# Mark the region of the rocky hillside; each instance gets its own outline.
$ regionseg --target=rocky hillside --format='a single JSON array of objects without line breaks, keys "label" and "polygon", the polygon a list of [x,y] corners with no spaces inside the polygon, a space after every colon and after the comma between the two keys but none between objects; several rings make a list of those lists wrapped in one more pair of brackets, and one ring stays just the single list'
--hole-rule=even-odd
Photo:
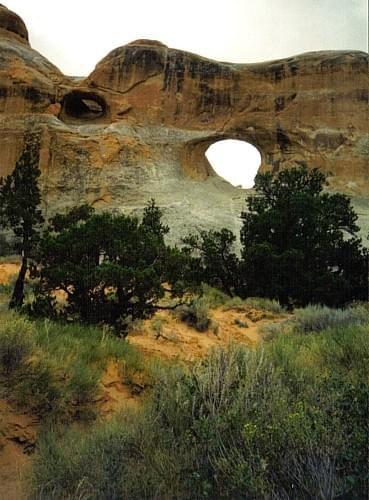
[{"label": "rocky hillside", "polygon": [[246,191],[234,187],[217,177],[205,157],[205,151],[214,142],[228,138],[245,140],[256,146],[262,154],[261,171],[275,171],[302,162],[330,171],[330,188],[353,195],[364,229],[368,224],[369,205],[368,124],[368,54],[354,51],[329,51],[308,53],[275,61],[253,64],[235,64],[215,61],[168,47],[157,41],[138,40],[110,52],[86,78],[67,77],[29,45],[26,25],[16,14],[0,5],[0,144],[1,152],[0,175],[10,173],[21,150],[26,132],[37,127],[42,136],[40,162],[45,215],[85,201],[98,207],[139,212],[149,198],[154,197],[163,209],[176,239],[190,228],[226,226],[238,232],[238,215],[243,207]]}]

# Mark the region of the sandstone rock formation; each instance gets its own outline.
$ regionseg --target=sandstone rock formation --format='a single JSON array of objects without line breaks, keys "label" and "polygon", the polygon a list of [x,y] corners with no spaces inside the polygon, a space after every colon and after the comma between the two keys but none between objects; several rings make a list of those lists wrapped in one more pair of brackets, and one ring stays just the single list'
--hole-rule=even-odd
[{"label": "sandstone rock formation", "polygon": [[331,188],[352,195],[360,212],[362,225],[367,226],[369,210],[368,54],[354,51],[330,51],[309,53],[280,60],[255,64],[237,64],[218,62],[168,47],[158,41],[138,40],[110,52],[87,78],[67,77],[29,46],[26,26],[17,15],[0,5],[0,176],[10,173],[21,150],[26,133],[37,128],[41,133],[41,182],[46,216],[84,201],[103,208],[132,211],[140,211],[149,198],[154,197],[163,208],[175,239],[190,228],[226,226],[237,231],[246,191],[232,186],[217,176],[206,159],[205,151],[213,142],[229,138],[245,140],[258,148],[262,156],[261,171],[277,170],[301,163],[319,167],[330,173]]}]

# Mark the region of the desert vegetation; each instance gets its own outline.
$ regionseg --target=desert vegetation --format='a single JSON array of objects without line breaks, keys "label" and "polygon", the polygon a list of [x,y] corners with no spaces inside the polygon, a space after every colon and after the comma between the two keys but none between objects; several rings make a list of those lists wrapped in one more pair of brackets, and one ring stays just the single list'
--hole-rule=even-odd
[{"label": "desert vegetation", "polygon": [[[254,195],[246,199],[247,211],[242,213],[241,252],[236,252],[236,236],[226,228],[190,234],[176,247],[167,246],[165,239],[170,229],[163,222],[163,212],[151,199],[140,218],[125,214],[98,213],[85,204],[43,222],[41,213],[36,153],[27,144],[13,174],[0,181],[0,226],[14,233],[13,243],[3,241],[22,256],[17,281],[0,287],[0,385],[2,396],[16,409],[33,414],[39,423],[39,435],[28,492],[31,499],[250,498],[283,499],[365,499],[368,490],[367,447],[368,440],[369,363],[368,253],[357,234],[356,215],[347,196],[326,192],[326,176],[318,170],[299,167],[276,174],[257,175]],[[168,318],[186,325],[198,336],[209,334],[218,339],[221,327],[214,318],[214,310],[233,315],[234,333],[262,321],[259,345],[220,343],[199,361],[169,363],[147,360],[147,351],[141,352],[130,343],[130,335],[141,328],[140,321],[149,321],[154,343],[174,339],[166,330]],[[127,408],[105,421],[98,407],[103,378],[113,361],[118,368],[120,382],[133,387],[137,378],[145,395],[136,409]],[[24,190],[25,175],[32,186]]]},{"label": "desert vegetation", "polygon": [[[160,371],[150,397],[138,415],[126,413],[97,428],[87,437],[72,431],[63,436],[48,432],[42,438],[34,472],[34,498],[251,498],[365,498],[367,490],[368,385],[368,340],[369,314],[366,308],[366,318],[360,310],[361,322],[335,321],[335,326],[317,331],[310,329],[311,319],[294,321],[292,332],[277,336],[271,341],[254,350],[235,345],[211,352],[207,357],[189,368],[174,366]],[[310,319],[315,314],[319,316],[321,311],[309,311]],[[333,318],[336,311],[330,310]]]},{"label": "desert vegetation", "polygon": [[[42,228],[43,220],[39,206],[41,201],[38,185],[38,171],[37,141],[30,137],[13,173],[0,181],[0,226],[12,229],[16,238],[16,246],[22,257],[22,263],[9,306],[20,310],[24,302],[24,281],[27,269],[36,280],[33,304],[28,304],[28,311],[35,315],[66,318],[90,324],[107,324],[123,337],[127,332],[129,322],[152,315],[165,293],[177,298],[205,284],[216,288],[230,296],[249,297],[262,297],[274,300],[291,309],[309,304],[322,304],[340,308],[352,300],[368,300],[368,269],[369,255],[358,235],[357,216],[347,195],[326,192],[327,175],[318,169],[301,166],[282,171],[275,175],[270,173],[258,174],[255,179],[255,194],[246,199],[247,211],[241,213],[241,256],[233,248],[237,237],[226,228],[191,234],[184,238],[180,247],[169,247],[164,240],[170,228],[162,222],[163,213],[152,200],[145,207],[141,221],[131,215],[104,213],[97,214],[87,205],[77,206],[65,214],[57,214]],[[55,291],[63,291],[66,304],[62,309],[56,304]],[[194,304],[184,306],[182,313],[190,319],[192,309],[200,305]]]},{"label": "desert vegetation", "polygon": [[19,407],[25,407],[40,418],[44,425],[64,424],[77,420],[93,420],[97,416],[95,404],[100,392],[99,383],[103,372],[110,361],[114,360],[121,364],[122,376],[129,383],[135,374],[144,370],[143,361],[139,353],[127,343],[121,342],[113,336],[106,334],[102,329],[91,326],[87,327],[77,324],[65,325],[47,320],[31,321],[16,313],[2,313],[0,317],[0,359],[1,385],[7,399]]}]

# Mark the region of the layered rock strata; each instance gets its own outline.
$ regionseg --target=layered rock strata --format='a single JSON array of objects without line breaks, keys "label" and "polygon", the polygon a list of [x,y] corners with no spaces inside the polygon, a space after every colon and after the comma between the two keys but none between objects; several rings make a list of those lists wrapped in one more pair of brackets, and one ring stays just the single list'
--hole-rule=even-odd
[{"label": "layered rock strata", "polygon": [[170,48],[157,41],[138,40],[110,52],[87,78],[67,77],[29,45],[27,29],[20,17],[0,5],[0,176],[10,173],[23,146],[25,134],[37,129],[41,135],[40,167],[44,209],[47,216],[86,200],[98,208],[139,212],[149,198],[154,197],[164,210],[166,219],[173,229],[174,240],[195,227],[213,227],[226,226],[238,232],[240,214],[247,191],[232,186],[217,176],[206,159],[205,152],[210,145],[222,139],[239,139],[252,143],[262,155],[261,171],[277,171],[298,164],[320,167],[329,174],[331,189],[350,194],[358,207],[364,232],[368,224],[369,198],[368,54],[354,51],[329,51],[309,53],[275,61],[253,64],[237,64],[213,61],[193,54]]}]

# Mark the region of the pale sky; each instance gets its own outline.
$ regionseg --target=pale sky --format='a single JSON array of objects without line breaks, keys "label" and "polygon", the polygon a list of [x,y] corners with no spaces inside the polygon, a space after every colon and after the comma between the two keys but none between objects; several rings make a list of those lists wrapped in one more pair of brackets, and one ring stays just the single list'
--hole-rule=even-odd
[{"label": "pale sky", "polygon": [[140,38],[156,39],[171,47],[188,51],[217,60],[242,63],[264,61],[316,50],[357,50],[368,51],[368,0],[102,0],[63,0],[59,2],[47,0],[3,0],[4,4],[23,18],[29,30],[31,45],[68,75],[81,76],[88,75],[100,59],[113,49]]}]

